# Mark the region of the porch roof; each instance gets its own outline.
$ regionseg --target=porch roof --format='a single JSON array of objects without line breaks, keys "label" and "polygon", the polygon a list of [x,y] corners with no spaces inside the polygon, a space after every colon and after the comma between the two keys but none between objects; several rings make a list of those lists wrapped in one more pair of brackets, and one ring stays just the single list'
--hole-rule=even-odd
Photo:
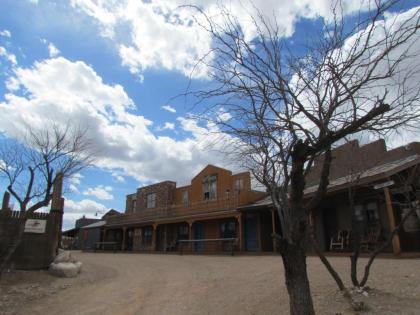
[{"label": "porch roof", "polygon": [[163,218],[150,220],[139,219],[120,221],[122,222],[108,223],[104,226],[107,228],[115,228],[125,226],[140,226],[155,225],[166,224],[179,223],[191,221],[202,221],[216,219],[220,219],[230,217],[234,217],[239,213],[235,210],[220,210],[222,211],[217,211],[206,213],[192,214],[181,216],[167,218]]},{"label": "porch roof", "polygon": [[[377,181],[385,179],[393,175],[417,164],[420,164],[420,156],[416,154],[401,159],[385,163],[357,173],[332,180],[331,181],[328,186],[328,192],[336,191],[347,188],[353,186],[365,185],[371,183],[377,182]],[[305,197],[309,197],[317,191],[319,185],[314,185],[305,189],[304,193]],[[356,179],[358,181],[355,183]]]},{"label": "porch roof", "polygon": [[[401,159],[385,163],[363,171],[362,172],[331,180],[328,186],[328,192],[332,192],[347,188],[353,185],[364,185],[382,180],[417,164],[420,164],[420,155],[416,154]],[[272,206],[271,196],[269,195],[258,201],[245,206],[239,207],[238,210],[248,210],[260,208],[267,208]],[[318,185],[314,185],[306,188],[304,191],[304,197],[310,197],[318,190]],[[357,183],[354,182],[357,177]]]},{"label": "porch roof", "polygon": [[106,221],[104,220],[100,221],[81,227],[81,229],[88,229],[101,227],[105,225],[106,223]]}]

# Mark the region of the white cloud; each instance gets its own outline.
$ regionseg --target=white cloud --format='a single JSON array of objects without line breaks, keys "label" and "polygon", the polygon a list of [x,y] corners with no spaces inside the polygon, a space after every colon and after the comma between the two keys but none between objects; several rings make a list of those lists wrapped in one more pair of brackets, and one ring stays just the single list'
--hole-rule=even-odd
[{"label": "white cloud", "polygon": [[185,139],[178,140],[165,136],[156,136],[152,131],[152,122],[140,115],[131,112],[136,107],[121,85],[107,85],[91,67],[80,61],[73,62],[61,57],[36,62],[31,68],[17,67],[14,71],[14,76],[7,78],[6,82],[13,82],[13,88],[4,97],[4,101],[0,103],[0,130],[13,138],[23,134],[28,124],[35,128],[45,128],[51,120],[64,124],[68,122],[89,126],[89,136],[99,152],[96,166],[123,176],[131,176],[140,181],[157,181],[170,179],[185,183],[194,174],[209,163],[227,166],[219,151],[211,151],[210,145],[218,135],[206,133],[207,128],[188,118],[179,118]]},{"label": "white cloud", "polygon": [[126,181],[125,180],[124,176],[123,176],[117,172],[113,172],[111,174],[112,176],[115,180],[116,181],[121,183]]},{"label": "white cloud", "polygon": [[166,111],[173,113],[176,113],[176,109],[169,105],[164,105],[160,107]]},{"label": "white cloud", "polygon": [[111,193],[113,189],[111,186],[107,186],[99,185],[93,188],[88,188],[85,192],[84,190],[83,195],[90,196],[94,196],[99,199],[102,200],[113,200],[114,198],[112,194]]},{"label": "white cloud", "polygon": [[12,53],[8,52],[6,48],[2,46],[0,46],[0,56],[3,57],[14,66],[17,65],[17,61],[16,56]]},{"label": "white cloud", "polygon": [[66,230],[74,227],[74,222],[78,219],[84,215],[87,217],[96,218],[100,218],[104,215],[108,208],[102,204],[89,199],[84,199],[80,201],[74,201],[70,199],[66,199],[64,205],[63,229]]},{"label": "white cloud", "polygon": [[79,173],[75,173],[77,174],[73,174],[68,180],[69,188],[72,193],[79,193],[79,191],[78,187],[80,184],[83,177],[83,175]]},{"label": "white cloud", "polygon": [[55,57],[59,55],[60,54],[60,50],[52,43],[50,42],[48,45],[49,56],[51,57]]},{"label": "white cloud", "polygon": [[[202,78],[207,77],[207,68],[202,65],[197,66],[197,61],[204,57],[210,51],[211,43],[211,36],[199,25],[207,23],[205,17],[194,10],[183,5],[194,5],[202,8],[205,13],[217,21],[220,17],[221,2],[217,0],[194,0],[190,1],[180,0],[161,0],[153,1],[121,0],[117,1],[71,0],[71,5],[96,20],[99,26],[102,35],[115,41],[123,65],[127,66],[133,74],[140,74],[150,68],[161,68],[180,72],[187,76],[191,75],[195,78]],[[257,10],[270,19],[276,18],[276,22],[283,31],[285,36],[293,35],[295,23],[301,18],[315,18],[320,17],[331,18],[333,0],[296,0],[292,1],[262,0],[246,1],[234,0],[222,5],[236,16],[247,39],[251,40],[257,33],[256,26],[250,15],[257,16]],[[341,2],[344,13],[350,13],[360,9],[362,4],[358,1],[346,0]]]},{"label": "white cloud", "polygon": [[11,32],[9,30],[5,29],[1,31],[0,32],[0,36],[11,38]]},{"label": "white cloud", "polygon": [[173,130],[175,129],[175,125],[174,123],[166,122],[165,122],[163,127],[157,128],[158,131],[167,130]]}]

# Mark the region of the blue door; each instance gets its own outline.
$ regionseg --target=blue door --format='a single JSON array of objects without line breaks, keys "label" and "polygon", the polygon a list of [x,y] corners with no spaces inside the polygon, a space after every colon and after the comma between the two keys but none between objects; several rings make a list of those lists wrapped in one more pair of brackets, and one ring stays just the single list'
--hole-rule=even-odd
[{"label": "blue door", "polygon": [[244,222],[245,228],[245,246],[247,251],[255,251],[259,250],[259,247],[257,233],[257,217],[254,215],[246,215],[245,218]]},{"label": "blue door", "polygon": [[[204,239],[205,237],[204,228],[204,224],[201,222],[198,222],[194,223],[194,239],[198,240],[199,239]],[[196,242],[195,245],[195,251],[198,252],[203,252],[204,250],[204,242]]]}]

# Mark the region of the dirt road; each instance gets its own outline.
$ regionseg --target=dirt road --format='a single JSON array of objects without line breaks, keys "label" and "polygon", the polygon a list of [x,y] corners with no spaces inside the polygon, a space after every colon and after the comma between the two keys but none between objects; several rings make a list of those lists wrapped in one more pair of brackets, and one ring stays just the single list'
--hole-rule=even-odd
[{"label": "dirt road", "polygon": [[[147,254],[133,254],[83,253],[77,252],[72,255],[84,263],[83,275],[76,279],[48,279],[68,285],[40,298],[29,300],[18,306],[15,314],[55,314],[59,315],[88,314],[96,315],[155,314],[288,314],[288,302],[280,256],[243,256],[239,257],[219,256],[190,256]],[[371,286],[375,288],[366,300],[372,309],[366,314],[417,314],[420,307],[420,260],[402,260],[380,259],[374,266]],[[332,281],[316,257],[308,259],[313,297],[318,314],[352,314],[346,303],[337,291]],[[346,270],[348,266],[347,258],[334,258],[333,263],[340,270]]]}]

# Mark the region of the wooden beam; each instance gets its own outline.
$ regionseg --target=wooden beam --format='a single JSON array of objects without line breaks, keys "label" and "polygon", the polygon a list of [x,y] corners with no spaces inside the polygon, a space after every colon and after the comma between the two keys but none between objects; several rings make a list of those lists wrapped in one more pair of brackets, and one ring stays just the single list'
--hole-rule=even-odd
[{"label": "wooden beam", "polygon": [[[388,187],[384,187],[383,189],[384,189],[385,200],[388,218],[389,222],[390,232],[392,232],[395,228],[396,227],[394,210],[392,206],[390,191]],[[399,255],[401,252],[400,240],[399,235],[395,234],[392,240],[392,245],[394,254]]]}]

